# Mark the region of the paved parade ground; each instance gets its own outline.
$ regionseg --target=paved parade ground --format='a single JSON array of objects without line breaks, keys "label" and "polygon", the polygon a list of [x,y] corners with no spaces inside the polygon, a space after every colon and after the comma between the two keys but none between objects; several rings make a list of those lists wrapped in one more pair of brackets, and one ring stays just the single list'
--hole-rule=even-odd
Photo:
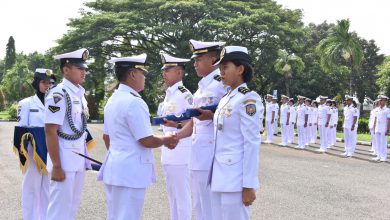
[{"label": "paved parade ground", "polygon": [[[260,159],[260,171],[261,189],[257,191],[257,199],[252,207],[252,220],[290,219],[390,219],[390,162],[380,163],[369,162],[371,157],[368,146],[357,146],[357,150],[353,158],[343,158],[339,156],[343,151],[343,143],[337,143],[337,146],[324,155],[314,152],[320,146],[314,145],[305,150],[297,150],[292,147],[280,147],[276,145],[262,144]],[[8,220],[21,219],[21,189],[22,176],[19,169],[17,156],[12,151],[13,122],[0,122],[0,219]],[[96,181],[96,173],[88,170],[81,204],[77,218],[81,220],[95,220],[106,219],[106,202],[102,183]],[[157,181],[147,192],[142,220],[169,220],[169,212],[167,196],[160,161],[160,149],[154,150],[157,175]],[[90,155],[102,162],[106,152],[102,139],[102,124],[90,124],[88,127],[97,142],[97,147]],[[276,143],[280,142],[280,138],[276,138]]]}]

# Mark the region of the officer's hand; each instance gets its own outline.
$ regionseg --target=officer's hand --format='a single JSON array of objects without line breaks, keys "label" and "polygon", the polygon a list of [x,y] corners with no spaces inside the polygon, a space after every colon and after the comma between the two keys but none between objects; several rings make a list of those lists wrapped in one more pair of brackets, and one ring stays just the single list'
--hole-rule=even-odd
[{"label": "officer's hand", "polygon": [[305,123],[304,125],[305,129],[307,127],[307,123]]},{"label": "officer's hand", "polygon": [[63,167],[53,167],[51,175],[51,180],[58,182],[61,182],[65,180],[65,173],[63,169],[61,168]]},{"label": "officer's hand", "polygon": [[212,120],[214,115],[214,113],[210,110],[205,110],[200,108],[196,108],[196,110],[200,112],[202,114],[196,117],[197,119],[202,121],[205,120]]},{"label": "officer's hand", "polygon": [[163,121],[164,119],[164,124],[163,125],[167,127],[172,127],[177,128],[177,124],[178,126],[177,122],[170,120],[168,120],[164,118]]},{"label": "officer's hand", "polygon": [[245,206],[249,206],[252,205],[252,204],[256,198],[256,194],[254,189],[250,188],[243,188],[242,195],[242,199],[243,203]]},{"label": "officer's hand", "polygon": [[327,123],[326,122],[325,127],[328,127],[330,125]]},{"label": "officer's hand", "polygon": [[351,131],[354,131],[354,126],[352,126],[351,129]]},{"label": "officer's hand", "polygon": [[179,141],[178,136],[177,138],[177,133],[173,133],[169,135],[164,138],[164,145],[170,149],[174,149],[177,145]]}]

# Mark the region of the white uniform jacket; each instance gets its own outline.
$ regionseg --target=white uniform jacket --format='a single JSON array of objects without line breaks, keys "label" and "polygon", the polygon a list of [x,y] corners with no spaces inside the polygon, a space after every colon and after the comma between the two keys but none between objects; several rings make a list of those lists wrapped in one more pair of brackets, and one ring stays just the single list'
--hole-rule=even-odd
[{"label": "white uniform jacket", "polygon": [[274,121],[276,118],[276,106],[271,102],[267,102],[266,105],[266,122],[271,122],[272,120],[272,112],[275,112],[274,117]]},{"label": "white uniform jacket", "polygon": [[37,95],[36,95],[29,97],[22,100],[18,103],[18,126],[23,126],[40,127],[44,127],[44,123],[45,107]]},{"label": "white uniform jacket", "polygon": [[[286,124],[287,122],[287,118],[288,114],[290,111],[290,109],[287,103],[286,104],[282,104],[280,110],[280,124]],[[291,116],[290,114],[290,118],[289,123],[291,120]],[[290,122],[289,124],[291,124]]]},{"label": "white uniform jacket", "polygon": [[329,106],[328,106],[324,104],[320,104],[318,108],[318,125],[324,125],[324,127],[328,119],[328,114],[330,114],[330,110]]},{"label": "white uniform jacket", "polygon": [[374,125],[376,116],[376,112],[378,109],[378,107],[375,107],[377,108],[373,108],[370,112],[369,123],[369,129],[371,129],[369,130],[374,129]]},{"label": "white uniform jacket", "polygon": [[377,119],[375,129],[375,133],[385,134],[387,131],[387,119],[390,118],[390,110],[388,107],[384,106],[382,109],[382,107],[378,107],[376,113],[376,117]]},{"label": "white uniform jacket", "polygon": [[[166,91],[166,95],[162,107],[162,116],[171,115],[179,115],[185,112],[189,108],[193,108],[193,97],[191,93],[184,87],[182,81],[180,81],[170,87]],[[181,139],[175,149],[172,150],[165,147],[162,148],[161,162],[164,164],[180,165],[189,163],[191,146],[191,138],[190,137]],[[163,129],[164,134],[171,132],[177,132],[177,128],[168,127],[164,126]]]},{"label": "white uniform jacket", "polygon": [[153,135],[150,120],[150,116],[148,106],[137,92],[128,85],[120,84],[118,88],[109,99],[104,110],[104,134],[108,135],[110,139],[110,146],[102,166],[99,172],[97,179],[102,181],[106,184],[110,185],[137,188],[146,188],[156,181],[154,169],[154,159],[152,149],[142,146],[139,140],[146,137]]},{"label": "white uniform jacket", "polygon": [[264,108],[263,104],[260,97],[256,92],[250,91],[245,83],[223,97],[214,116],[215,136],[215,154],[213,162],[213,166],[211,171],[211,191],[218,192],[238,192],[242,191],[243,187],[255,189],[259,187],[258,169],[259,167],[259,152],[261,140],[260,133],[260,126],[258,121],[260,109]]},{"label": "white uniform jacket", "polygon": [[[358,110],[351,105],[349,106],[345,106],[343,111],[344,117],[343,128],[351,129],[353,124],[354,118],[354,117],[358,117]],[[356,127],[355,128],[356,130]]]},{"label": "white uniform jacket", "polygon": [[306,105],[304,104],[302,104],[297,106],[297,126],[303,126],[305,123],[305,118],[307,114],[308,116],[308,109]]},{"label": "white uniform jacket", "polygon": [[291,122],[288,124],[292,124],[292,123],[296,124],[297,113],[296,112],[296,107],[294,106],[290,106],[290,118],[289,122]]},{"label": "white uniform jacket", "polygon": [[[214,138],[213,133],[214,129],[212,120],[207,120],[201,121],[193,117],[193,122],[194,124],[192,138],[192,143],[189,168],[192,170],[200,170],[207,171],[210,169],[212,161],[212,156],[214,152]],[[195,93],[193,99],[194,107],[198,107],[214,105],[218,104],[220,100],[227,92],[227,87],[223,85],[221,81],[219,69],[217,69],[212,72],[206,76],[201,79],[198,84],[198,89]]]},{"label": "white uniform jacket", "polygon": [[[88,116],[88,110],[87,103],[84,96],[85,90],[82,86],[76,86],[66,79],[63,79],[63,81],[55,87],[51,89],[45,99],[45,124],[55,124],[59,125],[59,131],[72,135],[75,133],[71,130],[66,114],[66,98],[63,89],[69,94],[72,109],[71,113],[71,117],[77,130],[82,130],[82,117],[81,115],[83,111],[86,116]],[[90,161],[72,152],[75,151],[87,155],[86,142],[87,133],[85,132],[78,140],[66,140],[58,136],[59,144],[59,150],[61,161],[61,166],[65,172],[85,171],[86,168],[90,168]],[[48,155],[47,162],[47,168],[50,173],[52,169],[52,164],[51,159]]]}]

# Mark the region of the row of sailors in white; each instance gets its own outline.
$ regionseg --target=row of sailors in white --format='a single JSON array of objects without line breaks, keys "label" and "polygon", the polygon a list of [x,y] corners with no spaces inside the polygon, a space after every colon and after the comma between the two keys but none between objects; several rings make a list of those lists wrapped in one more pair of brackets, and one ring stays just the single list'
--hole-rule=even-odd
[{"label": "row of sailors in white", "polygon": [[371,159],[375,161],[380,161],[382,162],[387,160],[387,135],[389,135],[390,130],[390,109],[386,106],[387,100],[388,102],[388,97],[383,95],[379,95],[377,100],[374,101],[374,107],[370,113],[369,128],[371,133],[372,141],[372,154],[377,156]]},{"label": "row of sailors in white", "polygon": [[[315,143],[317,138],[317,125],[319,120],[319,115],[318,102],[310,99],[302,96],[298,96],[298,102],[297,106],[294,106],[294,99],[290,99],[286,96],[282,94],[282,103],[280,113],[280,121],[282,137],[282,141],[279,145],[285,146],[289,143],[294,143],[294,130],[295,124],[297,125],[298,135],[298,143],[297,148],[303,149],[311,143]],[[323,114],[329,115],[329,126],[327,126],[326,134],[325,136],[328,140],[325,146],[329,148],[335,144],[336,140],[336,131],[338,116],[338,110],[334,100],[327,100],[328,104],[324,104],[321,108]],[[269,109],[276,109],[273,105],[268,105]],[[271,118],[272,114],[268,114],[268,118]],[[272,137],[267,134],[267,138]],[[321,122],[324,124],[327,122]]]}]

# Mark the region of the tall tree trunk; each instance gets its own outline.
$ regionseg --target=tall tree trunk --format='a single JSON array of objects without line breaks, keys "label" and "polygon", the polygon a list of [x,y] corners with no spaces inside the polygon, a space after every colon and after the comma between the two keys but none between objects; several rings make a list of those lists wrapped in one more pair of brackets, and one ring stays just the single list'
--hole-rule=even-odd
[{"label": "tall tree trunk", "polygon": [[289,98],[290,96],[290,77],[288,75],[290,74],[287,72],[286,71],[284,75],[285,79],[286,94]]}]

